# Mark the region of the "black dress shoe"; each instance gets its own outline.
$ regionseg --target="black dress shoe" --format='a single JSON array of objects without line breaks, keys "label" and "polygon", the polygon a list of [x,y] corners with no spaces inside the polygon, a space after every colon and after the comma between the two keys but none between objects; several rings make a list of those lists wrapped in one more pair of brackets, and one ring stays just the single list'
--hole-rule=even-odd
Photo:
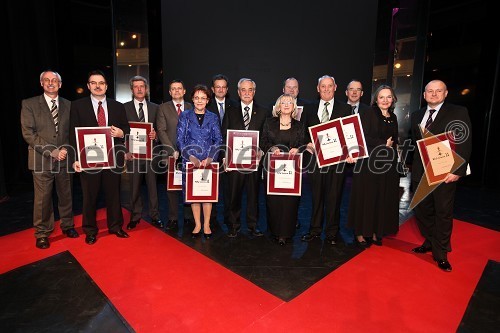
[{"label": "black dress shoe", "polygon": [[96,235],[86,235],[85,242],[90,245],[94,244],[97,240],[97,239]]},{"label": "black dress shoe", "polygon": [[438,267],[442,270],[446,272],[450,272],[452,271],[452,267],[450,263],[446,260],[436,260],[435,258],[435,260],[437,263]]},{"label": "black dress shoe", "polygon": [[371,245],[365,240],[359,241],[356,236],[354,239],[354,242],[358,247],[363,248],[367,248]]},{"label": "black dress shoe", "polygon": [[176,220],[168,220],[167,225],[165,227],[166,230],[173,230],[178,228],[178,221]]},{"label": "black dress shoe", "polygon": [[73,228],[69,228],[71,229],[63,230],[63,232],[67,237],[72,238],[78,238],[79,236],[78,232]]},{"label": "black dress shoe", "polygon": [[422,254],[429,252],[432,250],[431,247],[427,247],[423,245],[412,249],[412,252]]},{"label": "black dress shoe", "polygon": [[151,224],[156,227],[162,229],[164,228],[164,225],[162,221],[158,219],[152,219]]},{"label": "black dress shoe", "polygon": [[227,234],[228,237],[233,238],[237,237],[238,233],[238,231],[236,229],[232,228],[230,228]]},{"label": "black dress shoe", "polygon": [[259,229],[255,227],[250,227],[252,228],[248,228],[248,230],[251,234],[252,235],[256,237],[260,237],[264,235]]},{"label": "black dress shoe", "polygon": [[321,236],[318,234],[307,233],[301,237],[301,240],[307,242],[309,242],[316,238],[318,238]]},{"label": "black dress shoe", "polygon": [[335,245],[337,244],[337,240],[335,236],[327,236],[325,240],[328,244]]},{"label": "black dress shoe", "polygon": [[46,249],[50,247],[50,243],[49,242],[48,237],[41,237],[36,239],[36,247],[40,249]]},{"label": "black dress shoe", "polygon": [[128,238],[130,237],[124,230],[120,229],[117,231],[115,231],[111,232],[110,230],[110,234],[114,234],[115,235],[119,238]]},{"label": "black dress shoe", "polygon": [[135,228],[136,227],[140,220],[131,220],[128,224],[126,228],[128,229],[126,230],[131,230]]},{"label": "black dress shoe", "polygon": [[382,246],[382,239],[377,237],[377,239],[373,239],[372,237],[371,242],[371,243],[377,246]]}]

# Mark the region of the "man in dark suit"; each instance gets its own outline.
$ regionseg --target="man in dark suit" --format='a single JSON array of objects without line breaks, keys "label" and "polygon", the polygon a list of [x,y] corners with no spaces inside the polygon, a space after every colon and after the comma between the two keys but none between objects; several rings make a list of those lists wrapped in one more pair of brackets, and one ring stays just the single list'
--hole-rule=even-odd
[{"label": "man in dark suit", "polygon": [[[158,205],[158,200],[156,176],[154,165],[151,160],[144,160],[135,159],[127,161],[127,172],[130,176],[130,192],[131,216],[130,221],[127,226],[128,230],[134,229],[141,219],[143,206],[141,195],[141,187],[143,179],[145,179],[148,192],[149,204],[149,214],[151,218],[151,223],[156,225],[161,223]],[[156,139],[156,117],[158,109],[158,105],[147,100],[149,91],[149,86],[146,78],[139,76],[134,76],[129,81],[132,94],[133,100],[124,104],[128,122],[140,122],[153,123],[153,128],[149,135],[149,138],[153,143]],[[129,160],[131,153],[126,154]]]},{"label": "man in dark suit", "polygon": [[[308,165],[308,174],[311,178],[312,204],[312,215],[310,225],[309,232],[302,236],[301,240],[307,242],[320,237],[323,227],[323,219],[325,214],[325,233],[327,242],[334,245],[339,241],[340,210],[344,180],[345,165],[342,163],[336,165],[320,168],[317,164],[315,157],[310,155]],[[337,86],[333,77],[326,75],[319,78],[317,88],[320,97],[320,101],[314,104],[305,106],[301,121],[304,122],[306,130],[306,137],[310,137],[308,130],[309,127],[334,119],[347,116],[351,114],[351,108],[346,104],[334,98],[334,96]],[[314,147],[311,141],[308,144],[308,151],[314,151]]]},{"label": "man in dark suit", "polygon": [[28,144],[28,168],[32,170],[34,187],[33,223],[35,229],[36,247],[43,249],[50,248],[49,237],[54,228],[54,218],[52,197],[54,184],[55,183],[58,199],[58,208],[63,232],[67,237],[74,238],[79,236],[74,227],[72,208],[72,176],[68,171],[69,119],[71,102],[59,96],[58,92],[62,85],[62,77],[55,71],[43,71],[40,76],[40,83],[44,91],[42,95],[23,100],[21,112],[21,124],[23,137]]},{"label": "man in dark suit", "polygon": [[85,97],[75,101],[71,104],[70,123],[70,142],[76,153],[77,146],[75,132],[75,127],[87,127],[110,126],[110,134],[114,141],[114,153],[116,168],[84,171],[76,154],[76,160],[73,164],[75,171],[81,172],[80,176],[83,195],[83,219],[82,226],[86,235],[85,242],[90,245],[94,244],[97,240],[98,228],[96,222],[96,208],[99,191],[102,187],[104,192],[107,212],[107,224],[109,233],[114,234],[121,239],[130,237],[122,228],[123,224],[123,217],[120,200],[120,192],[121,174],[124,164],[125,147],[124,143],[125,137],[130,133],[130,129],[123,104],[106,97],[107,83],[104,75],[101,71],[96,70],[89,72],[87,86],[91,94],[90,97]]},{"label": "man in dark suit", "polygon": [[[422,129],[436,135],[448,131],[450,127],[456,129],[455,136],[455,152],[464,159],[465,163],[452,173],[447,174],[444,182],[440,184],[415,207],[414,211],[420,231],[425,240],[421,246],[411,249],[416,253],[424,253],[432,251],[433,257],[441,270],[449,272],[453,269],[447,258],[447,253],[451,251],[451,239],[453,220],[453,207],[457,181],[461,177],[466,175],[467,166],[471,152],[471,124],[467,108],[445,102],[448,92],[445,82],[438,80],[432,80],[426,86],[423,95],[427,106],[411,114],[411,125],[412,139],[413,143],[422,138]],[[425,176],[423,180],[424,169],[420,156],[415,153],[412,165],[412,189],[416,190],[420,181],[426,181]]]},{"label": "man in dark suit", "polygon": [[347,86],[345,93],[347,97],[347,103],[351,108],[351,113],[354,114],[362,112],[370,109],[370,106],[361,102],[360,100],[363,95],[363,88],[362,83],[358,80],[352,79]]},{"label": "man in dark suit", "polygon": [[[157,134],[162,145],[162,149],[166,156],[174,156],[176,160],[179,156],[177,145],[177,124],[180,113],[193,108],[192,104],[184,101],[184,96],[186,92],[183,82],[179,80],[172,80],[169,85],[169,90],[172,100],[161,104],[158,111],[156,120],[157,124]],[[168,205],[168,221],[166,227],[161,221],[155,226],[169,230],[175,230],[178,226],[178,215],[179,191],[167,191]],[[193,221],[192,211],[189,205],[184,205],[184,224]]]},{"label": "man in dark suit", "polygon": [[291,95],[296,98],[297,102],[297,106],[303,106],[313,103],[310,101],[302,98],[298,96],[299,94],[299,83],[297,79],[293,77],[291,77],[286,79],[283,83],[283,93]]},{"label": "man in dark suit", "polygon": [[[227,237],[236,237],[241,226],[240,216],[243,190],[246,189],[247,199],[247,212],[246,216],[247,226],[253,236],[262,236],[263,234],[258,228],[259,208],[258,203],[261,171],[259,167],[258,171],[250,172],[228,171],[227,175],[229,186],[228,200],[229,198],[228,231]],[[225,142],[228,129],[239,130],[252,130],[259,131],[261,136],[264,122],[267,116],[267,110],[254,103],[254,98],[256,90],[256,83],[252,80],[248,78],[241,78],[238,83],[238,94],[240,98],[240,103],[227,109],[223,120],[222,131]],[[248,116],[248,126],[245,125],[245,120]]]},{"label": "man in dark suit", "polygon": [[[225,110],[236,105],[236,102],[230,99],[227,94],[228,92],[228,78],[222,74],[215,74],[212,79],[212,91],[214,95],[207,106],[208,110],[218,115],[221,126],[225,115]],[[223,208],[224,224],[228,224],[229,205],[228,198],[228,191],[229,193],[227,176],[225,172],[223,172],[223,162],[224,154],[220,153],[218,157],[218,161],[220,166],[220,171],[219,178],[220,176],[221,191],[223,198]],[[215,225],[217,213],[217,209],[212,209],[211,226]]]}]

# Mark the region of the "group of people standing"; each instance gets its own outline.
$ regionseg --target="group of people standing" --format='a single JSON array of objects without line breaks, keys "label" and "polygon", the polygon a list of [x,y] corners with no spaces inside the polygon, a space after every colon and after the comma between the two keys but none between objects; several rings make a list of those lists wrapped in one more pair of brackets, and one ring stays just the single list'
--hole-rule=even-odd
[{"label": "group of people standing", "polygon": [[[123,229],[123,218],[120,202],[120,179],[124,166],[130,175],[131,217],[126,229],[134,229],[140,221],[142,212],[141,188],[144,178],[148,187],[149,211],[152,225],[170,230],[178,227],[179,192],[168,191],[168,223],[161,222],[156,184],[156,162],[135,159],[125,149],[125,139],[130,132],[129,121],[149,122],[154,124],[148,139],[154,143],[155,153],[162,159],[167,156],[181,158],[184,171],[188,161],[196,167],[205,167],[216,161],[220,166],[220,187],[223,194],[224,220],[230,238],[237,237],[241,229],[242,199],[246,193],[246,226],[250,235],[258,238],[264,234],[259,228],[259,197],[262,169],[251,172],[227,171],[224,167],[224,146],[227,130],[250,130],[260,132],[261,166],[267,162],[267,154],[303,154],[305,172],[310,179],[312,198],[312,210],[309,229],[300,239],[306,243],[318,238],[324,233],[326,243],[334,245],[340,242],[340,208],[346,175],[351,169],[353,180],[347,220],[358,246],[382,245],[382,237],[398,232],[399,178],[396,166],[398,158],[398,122],[394,111],[397,100],[394,90],[389,85],[381,85],[375,91],[370,105],[359,103],[364,90],[360,81],[352,80],[346,88],[347,104],[334,97],[338,86],[331,75],[319,77],[317,87],[319,99],[313,103],[298,98],[299,87],[296,78],[285,79],[282,93],[272,108],[272,113],[255,103],[256,83],[250,78],[241,78],[237,84],[238,101],[230,100],[227,95],[229,78],[220,74],[213,77],[211,89],[204,85],[197,85],[192,89],[190,102],[183,100],[186,92],[183,81],[175,80],[168,85],[172,100],[159,105],[148,101],[149,82],[142,76],[130,78],[131,101],[123,104],[106,97],[107,80],[101,71],[90,71],[87,84],[91,96],[70,102],[59,96],[58,92],[62,85],[61,75],[53,71],[44,71],[39,78],[45,94],[22,101],[21,122],[23,135],[29,146],[29,166],[33,173],[35,194],[33,218],[37,248],[50,247],[49,236],[54,228],[52,204],[52,189],[55,182],[63,233],[70,238],[78,237],[72,217],[71,168],[80,173],[83,196],[82,228],[87,245],[97,242],[96,205],[100,188],[105,194],[108,232],[122,238],[130,237]],[[457,174],[452,174],[414,210],[425,242],[413,251],[420,254],[431,251],[441,270],[452,271],[446,255],[451,249],[450,243],[453,202],[456,180],[465,174],[461,168]],[[347,162],[320,168],[315,157],[315,146],[311,141],[308,128],[340,117],[348,116],[359,113],[369,156],[362,159],[347,158]],[[115,144],[116,168],[91,172],[82,170],[76,151],[75,127],[109,126]],[[432,131],[441,131],[457,112],[461,120],[470,126],[466,109],[443,102],[448,90],[442,81],[431,81],[425,88],[424,97],[429,105],[414,114],[412,120],[413,140],[419,140],[418,126],[430,117],[434,120]],[[279,245],[284,246],[294,235],[298,225],[299,196],[266,195],[267,227]],[[184,220],[194,220],[191,236],[197,239],[202,233],[207,240],[211,237],[215,210],[210,202],[184,204]],[[419,156],[415,154],[413,180],[415,188],[424,172]],[[456,150],[467,161],[470,154],[470,138]],[[303,107],[299,121],[297,115],[298,106]]]}]

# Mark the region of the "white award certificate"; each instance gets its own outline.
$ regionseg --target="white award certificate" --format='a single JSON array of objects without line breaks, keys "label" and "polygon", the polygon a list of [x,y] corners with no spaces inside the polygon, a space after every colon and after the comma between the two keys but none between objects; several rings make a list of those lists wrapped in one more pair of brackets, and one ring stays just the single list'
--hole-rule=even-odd
[{"label": "white award certificate", "polygon": [[323,156],[323,159],[329,159],[338,157],[343,155],[343,151],[341,143],[337,129],[334,127],[318,132],[318,137],[322,152]]},{"label": "white award certificate", "polygon": [[85,149],[86,159],[88,163],[108,163],[108,157],[107,150],[106,135],[104,134],[88,134],[84,136],[84,143]]}]

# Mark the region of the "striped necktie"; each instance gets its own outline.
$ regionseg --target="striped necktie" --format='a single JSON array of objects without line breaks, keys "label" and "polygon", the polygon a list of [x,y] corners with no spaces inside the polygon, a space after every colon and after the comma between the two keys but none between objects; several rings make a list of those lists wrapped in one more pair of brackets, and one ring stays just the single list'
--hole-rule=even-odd
[{"label": "striped necktie", "polygon": [[437,110],[434,109],[430,109],[429,112],[429,116],[427,120],[426,119],[425,128],[427,129],[429,128],[433,121],[432,116],[435,111]]},{"label": "striped necktie", "polygon": [[327,107],[330,103],[329,102],[325,102],[324,104],[324,108],[322,114],[321,123],[327,122],[329,119],[329,115]]},{"label": "striped necktie", "polygon": [[248,130],[249,124],[250,123],[249,110],[250,109],[247,105],[244,109],[245,113],[244,111],[244,116],[243,118],[244,122],[245,130]]},{"label": "striped necktie", "polygon": [[224,118],[224,113],[225,111],[223,105],[225,104],[221,102],[219,102],[220,107],[219,111],[220,115],[220,120],[222,124],[223,116]]},{"label": "striped necktie", "polygon": [[143,103],[139,103],[139,121],[141,122],[145,122],[145,117],[143,109]]},{"label": "striped necktie", "polygon": [[55,130],[57,134],[58,132],[58,108],[56,102],[56,100],[51,100],[52,104],[51,109],[51,113],[55,126]]}]

